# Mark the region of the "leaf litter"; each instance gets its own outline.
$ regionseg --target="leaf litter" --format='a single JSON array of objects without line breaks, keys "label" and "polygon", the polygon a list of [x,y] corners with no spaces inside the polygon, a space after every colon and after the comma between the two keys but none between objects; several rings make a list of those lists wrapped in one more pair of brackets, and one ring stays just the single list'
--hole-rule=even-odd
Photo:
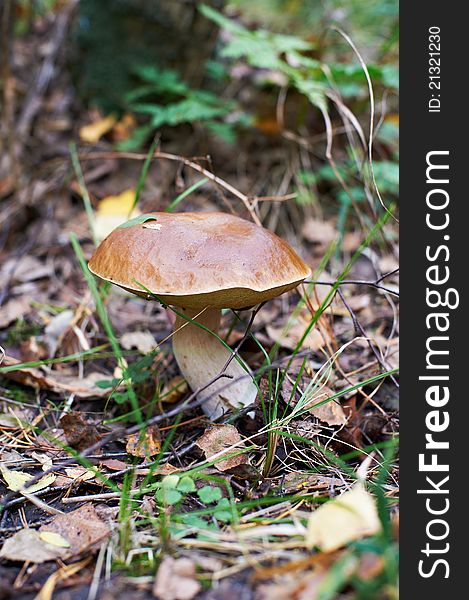
[{"label": "leaf litter", "polygon": [[[395,309],[380,292],[363,285],[342,286],[348,307],[336,296],[305,339],[300,352],[307,352],[302,378],[296,382],[303,355],[289,366],[289,390],[282,370],[331,287],[317,284],[285,330],[298,301],[296,292],[265,305],[256,319],[252,338],[246,339],[240,351],[254,371],[277,342],[283,363],[267,372],[264,405],[259,397],[250,414],[226,414],[227,423],[208,424],[198,408],[167,416],[184,404],[191,391],[178,373],[165,339],[170,335],[172,317],[156,303],[148,303],[115,289],[103,291],[103,300],[128,365],[159,347],[155,362],[137,369],[132,380],[144,420],[162,419],[138,432],[128,433],[138,420],[123,387],[112,380],[122,378],[89,292],[69,246],[69,231],[75,231],[87,259],[93,250],[87,219],[77,199],[74,183],[63,193],[63,181],[72,175],[65,166],[38,177],[20,191],[23,199],[9,225],[13,231],[0,251],[0,275],[6,300],[0,308],[0,360],[10,370],[0,373],[2,466],[1,489],[9,505],[2,519],[2,559],[49,564],[49,576],[37,599],[46,600],[107,543],[106,566],[117,580],[125,578],[125,597],[138,587],[160,598],[191,598],[210,594],[201,587],[215,582],[219,593],[235,598],[255,589],[256,598],[315,600],[331,569],[338,564],[364,581],[380,576],[384,560],[376,554],[354,555],[349,542],[380,534],[375,498],[355,481],[361,447],[376,443],[371,477],[376,477],[383,458],[380,447],[396,435],[395,390],[375,382],[319,406],[315,405],[382,371],[365,343],[346,352],[333,366],[326,385],[311,394],[302,416],[280,426],[324,363],[355,335],[352,316],[357,316],[391,368],[397,366]],[[175,195],[193,182],[189,168],[167,169],[162,161],[149,171],[137,210],[131,214],[141,162],[121,160],[110,142],[127,138],[137,122],[131,114],[118,119],[93,112],[77,116],[75,136],[81,136],[86,152],[103,151],[107,158],[81,161],[99,237],[103,237],[113,226],[160,228],[151,212],[164,209]],[[263,221],[287,237],[291,235],[314,269],[318,267],[330,243],[337,239],[337,222],[315,208],[277,202],[278,214],[262,202]],[[261,154],[239,182],[242,189],[263,189],[271,171],[269,152]],[[205,193],[191,194],[180,207],[184,210],[226,210],[227,198]],[[384,272],[397,266],[393,253],[380,255],[376,247],[373,258],[357,266],[354,277],[376,277],[372,265]],[[175,474],[185,482],[177,504],[162,506],[157,488],[164,478]],[[55,142],[63,158],[72,130],[46,129],[43,115],[38,115],[36,130]],[[23,256],[9,256],[12,239],[24,233],[33,240],[35,224],[43,224],[43,234]],[[223,324],[232,348],[244,337],[243,328],[227,312]],[[102,355],[78,357],[70,369],[60,358],[100,344],[106,347]],[[342,250],[353,254],[364,237],[359,229],[345,232]],[[272,430],[279,433],[270,473],[261,475]],[[391,503],[397,496],[396,468],[392,463],[385,489]],[[64,442],[82,454],[92,445],[103,445],[84,461],[63,451]],[[2,174],[2,201],[9,212],[14,189]],[[225,169],[214,152],[218,176],[230,178],[236,170],[228,160]],[[317,276],[323,281],[333,282],[337,259]],[[60,361],[54,365],[20,366],[23,359],[37,362],[55,357]],[[53,111],[69,106],[66,85]],[[25,497],[20,490],[33,476],[38,478]],[[64,122],[74,122],[76,116],[65,108]],[[79,508],[58,515],[46,510],[67,511],[77,500]],[[358,457],[341,462],[341,455],[355,452]],[[63,562],[84,556],[86,560],[63,566]],[[143,575],[136,585],[127,573]],[[24,574],[37,588],[34,572]],[[388,284],[397,290],[397,278],[391,277]],[[95,385],[110,380],[112,388]],[[54,105],[54,93],[44,104]],[[32,494],[44,504],[33,504]],[[267,427],[265,414],[273,416]]]}]

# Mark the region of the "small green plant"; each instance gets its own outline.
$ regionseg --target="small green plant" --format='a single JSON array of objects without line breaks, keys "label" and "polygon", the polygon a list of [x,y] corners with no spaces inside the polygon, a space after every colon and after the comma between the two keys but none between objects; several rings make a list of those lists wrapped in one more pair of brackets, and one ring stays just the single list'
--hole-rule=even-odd
[{"label": "small green plant", "polygon": [[[152,377],[152,372],[150,368],[154,361],[155,354],[151,353],[129,364],[126,370],[126,376],[133,385],[142,384]],[[118,404],[122,404],[130,402],[131,398],[127,389],[121,391],[117,389],[123,383],[123,378],[115,377],[109,380],[101,380],[96,382],[96,386],[102,389],[113,389],[109,399],[111,399]]]},{"label": "small green plant", "polygon": [[[156,490],[155,497],[162,507],[179,505],[191,498],[198,497],[199,501],[205,505],[206,510],[200,512],[205,512],[212,515],[214,519],[223,523],[231,522],[233,518],[230,502],[228,498],[224,498],[220,486],[206,484],[198,489],[192,477],[188,475],[180,476],[175,474],[166,476],[156,484]],[[179,520],[185,524],[205,528],[211,524],[199,516],[195,517],[191,512],[181,512],[177,515]]]},{"label": "small green plant", "polygon": [[[126,95],[125,100],[130,111],[149,117],[149,121],[135,130],[134,134],[131,139],[121,143],[119,148],[128,150],[138,148],[157,130],[164,125],[173,126],[190,123],[199,122],[206,128],[229,142],[234,142],[236,125],[241,124],[245,116],[239,112],[236,102],[222,98],[218,95],[210,91],[190,88],[180,77],[177,72],[167,69],[160,69],[154,66],[141,66],[135,69],[135,75],[141,83],[134,89]],[[224,118],[230,116],[230,121]]]},{"label": "small green plant", "polygon": [[206,5],[201,5],[200,10],[205,16],[230,33],[231,38],[221,51],[221,56],[230,59],[245,59],[248,64],[254,68],[278,71],[286,77],[287,81],[308,97],[312,104],[326,110],[326,84],[320,80],[321,69],[319,61],[312,59],[304,53],[314,48],[314,44],[308,42],[297,36],[275,34],[265,30],[257,29],[252,31],[224,16],[217,11]]},{"label": "small green plant", "polygon": [[42,331],[42,327],[38,324],[29,322],[22,318],[20,318],[9,328],[5,343],[8,346],[14,346],[32,336],[37,337]]}]

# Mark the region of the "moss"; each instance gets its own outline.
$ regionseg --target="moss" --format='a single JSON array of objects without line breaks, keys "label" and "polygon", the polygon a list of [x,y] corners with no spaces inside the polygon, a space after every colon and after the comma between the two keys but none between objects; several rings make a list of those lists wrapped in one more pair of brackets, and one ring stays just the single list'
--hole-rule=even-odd
[{"label": "moss", "polygon": [[27,388],[19,384],[14,383],[7,379],[0,376],[1,395],[8,399],[14,400],[16,402],[26,403],[27,402],[31,402],[31,391]]},{"label": "moss", "polygon": [[5,343],[8,346],[17,346],[18,344],[32,336],[38,336],[42,331],[41,326],[36,323],[32,323],[20,318],[14,324],[9,330],[6,338]]}]

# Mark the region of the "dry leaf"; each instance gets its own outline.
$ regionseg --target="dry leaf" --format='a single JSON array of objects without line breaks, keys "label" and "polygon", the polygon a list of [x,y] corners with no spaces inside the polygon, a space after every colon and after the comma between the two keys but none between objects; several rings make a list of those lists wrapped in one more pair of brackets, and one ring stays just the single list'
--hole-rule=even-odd
[{"label": "dry leaf", "polygon": [[372,495],[365,490],[363,484],[358,483],[350,490],[321,506],[310,515],[305,543],[310,547],[317,546],[324,552],[329,552],[337,549],[355,540],[378,533],[381,529],[375,500]]},{"label": "dry leaf", "polygon": [[307,219],[302,228],[302,235],[307,241],[325,246],[329,244],[338,238],[338,232],[333,223],[329,221],[327,222],[321,221],[311,218]]},{"label": "dry leaf", "polygon": [[88,470],[83,467],[73,467],[69,468],[65,468],[66,476],[72,480],[80,479],[82,481],[86,481],[94,478],[96,474],[93,470]]},{"label": "dry leaf", "polygon": [[325,476],[318,474],[310,474],[299,471],[295,471],[286,474],[281,483],[281,488],[284,494],[295,493],[301,490],[305,491],[306,490],[310,491],[323,490],[340,487],[344,486],[344,481],[336,477]]},{"label": "dry leaf", "polygon": [[70,548],[70,543],[64,537],[57,533],[53,532],[44,531],[39,533],[40,539],[49,544],[62,548]]},{"label": "dry leaf", "polygon": [[116,228],[124,222],[141,214],[139,210],[134,207],[136,193],[134,189],[128,189],[117,195],[106,197],[100,201],[95,216],[95,233],[100,240],[104,239],[108,235]]},{"label": "dry leaf", "polygon": [[[271,325],[266,325],[266,331],[268,335],[273,341],[290,350],[294,350],[303,336],[311,320],[311,314],[301,314],[288,328],[277,328]],[[307,348],[311,350],[316,351],[324,347],[329,337],[323,330],[323,328],[319,329],[317,322],[314,327],[309,331],[303,343],[303,348]]]},{"label": "dry leaf", "polygon": [[57,583],[66,579],[79,571],[90,562],[90,558],[86,558],[79,562],[69,565],[64,565],[61,567],[51,575],[49,577],[44,584],[39,593],[35,596],[34,600],[52,600],[54,591]]},{"label": "dry leaf", "polygon": [[134,206],[136,193],[134,188],[129,188],[119,194],[103,198],[99,203],[97,211],[97,215],[107,216],[124,215],[126,218]]},{"label": "dry leaf", "polygon": [[126,469],[129,465],[123,461],[118,459],[106,459],[101,462],[101,465],[113,471],[120,471]]},{"label": "dry leaf", "polygon": [[128,437],[126,445],[126,451],[133,456],[145,458],[153,456],[159,453],[161,449],[161,436],[157,425],[147,427],[143,432],[132,434]]},{"label": "dry leaf", "polygon": [[353,253],[357,250],[364,239],[363,234],[359,232],[347,232],[344,236],[342,243],[342,251],[345,253]]},{"label": "dry leaf", "polygon": [[58,534],[67,540],[70,545],[65,551],[62,557],[66,559],[81,554],[86,551],[93,551],[98,549],[101,542],[109,536],[111,531],[108,525],[101,520],[92,505],[88,503],[75,510],[68,513],[57,516],[48,524],[41,526],[40,533],[51,532]]},{"label": "dry leaf", "polygon": [[244,453],[225,458],[225,456],[243,449],[244,444],[240,435],[236,428],[232,425],[217,425],[206,430],[202,436],[196,441],[196,445],[203,450],[206,459],[210,461],[216,455],[225,450],[232,448],[224,454],[222,459],[216,459],[215,468],[222,472],[232,469],[248,462],[248,456]]},{"label": "dry leaf", "polygon": [[131,136],[133,131],[137,125],[137,122],[134,115],[127,113],[123,115],[122,119],[115,124],[112,131],[112,138],[114,142],[127,140]]},{"label": "dry leaf", "polygon": [[[47,389],[56,393],[72,393],[77,397],[83,398],[102,397],[109,395],[109,390],[100,388],[96,386],[96,381],[101,381],[106,378],[102,373],[96,372],[89,373],[86,377],[82,378],[65,375],[54,372],[46,373],[38,368],[21,368],[17,370],[2,373],[2,377],[5,377],[34,388]],[[3,360],[2,367],[13,366],[21,362],[12,357],[6,355]]]},{"label": "dry leaf", "polygon": [[340,426],[345,424],[347,420],[345,413],[341,405],[336,401],[332,400],[318,406],[315,406],[328,398],[334,396],[334,392],[325,386],[310,399],[304,409],[306,409],[319,420],[330,425],[335,425]]},{"label": "dry leaf", "polygon": [[73,310],[65,310],[54,316],[49,322],[45,329],[44,333],[43,340],[48,350],[50,356],[54,356],[60,342],[64,335],[71,325],[75,315]]},{"label": "dry leaf", "polygon": [[38,461],[42,466],[42,471],[46,471],[52,467],[53,466],[53,462],[51,457],[46,454],[41,454],[36,452],[32,452],[31,457]]},{"label": "dry leaf", "polygon": [[7,280],[12,274],[14,282],[24,283],[34,281],[38,279],[49,277],[53,274],[53,266],[50,264],[46,264],[33,256],[25,255],[19,260],[13,258],[6,260],[2,265],[0,269],[0,281]]},{"label": "dry leaf", "polygon": [[153,590],[153,595],[160,600],[192,600],[202,588],[196,577],[196,571],[194,562],[187,558],[182,558],[176,559],[168,556],[163,559],[160,565],[157,574]]},{"label": "dry leaf", "polygon": [[120,337],[120,342],[122,347],[127,350],[132,350],[130,349],[135,348],[145,355],[155,349],[158,345],[153,335],[148,331],[138,331],[136,332],[132,332],[126,333]]},{"label": "dry leaf", "polygon": [[0,329],[3,329],[18,319],[24,316],[30,312],[31,308],[29,300],[24,296],[12,299],[0,308]]},{"label": "dry leaf", "polygon": [[[14,471],[10,470],[4,465],[0,463],[0,470],[8,488],[13,491],[22,493],[22,490],[27,482],[33,479],[33,475],[20,471]],[[54,474],[48,474],[24,490],[26,493],[30,494],[49,487],[55,481],[56,477]]]},{"label": "dry leaf", "polygon": [[114,113],[108,116],[97,120],[80,128],[79,133],[80,138],[83,142],[92,143],[98,142],[102,136],[112,130],[117,121],[117,117]]},{"label": "dry leaf", "polygon": [[326,572],[319,569],[316,573],[302,573],[298,576],[291,574],[281,583],[269,583],[263,584],[258,587],[256,597],[259,600],[317,600],[320,587],[326,576]]},{"label": "dry leaf", "polygon": [[23,529],[14,534],[12,537],[6,540],[0,552],[0,557],[9,560],[22,562],[27,561],[34,563],[41,563],[59,558],[63,558],[66,552],[66,549],[48,543],[41,539],[39,532],[31,529]]},{"label": "dry leaf", "polygon": [[75,411],[71,411],[63,416],[60,420],[60,424],[63,429],[66,440],[69,445],[79,451],[84,450],[97,442],[101,439],[101,434],[97,431],[96,426],[85,419],[82,413]]},{"label": "dry leaf", "polygon": [[[325,300],[330,292],[330,287],[318,285],[314,289],[309,298],[310,309],[313,313],[318,310]],[[348,295],[344,292],[347,303],[352,310],[357,313],[368,307],[370,303],[370,296],[367,294],[358,294]],[[326,314],[331,314],[335,316],[346,317],[350,317],[349,311],[337,294],[336,294],[325,310]],[[333,281],[332,277],[324,275],[324,281]]]},{"label": "dry leaf", "polygon": [[188,393],[189,389],[188,385],[186,381],[182,376],[178,375],[173,378],[165,384],[161,393],[161,400],[166,403],[172,404],[177,402],[184,396]]},{"label": "dry leaf", "polygon": [[10,409],[10,413],[0,413],[0,427],[19,429],[26,429],[28,419],[28,412],[16,409]]}]

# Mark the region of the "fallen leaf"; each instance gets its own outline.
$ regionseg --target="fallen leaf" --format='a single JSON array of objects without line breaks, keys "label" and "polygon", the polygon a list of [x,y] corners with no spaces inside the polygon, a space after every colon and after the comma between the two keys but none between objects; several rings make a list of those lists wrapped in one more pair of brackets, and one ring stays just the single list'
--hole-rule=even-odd
[{"label": "fallen leaf", "polygon": [[42,471],[46,471],[52,467],[53,466],[53,462],[51,457],[46,454],[41,454],[36,452],[32,452],[31,457],[38,461],[42,466]]},{"label": "fallen leaf", "polygon": [[40,538],[40,533],[32,529],[23,529],[14,534],[12,537],[6,540],[0,552],[0,557],[8,560],[24,562],[27,561],[37,564],[65,557],[66,549],[48,543]]},{"label": "fallen leaf", "polygon": [[47,347],[50,356],[54,356],[57,350],[59,344],[64,335],[71,325],[75,315],[73,310],[65,310],[54,316],[49,322],[44,331],[43,341]]},{"label": "fallen leaf", "polygon": [[175,559],[167,555],[160,564],[156,577],[153,589],[153,595],[157,598],[163,600],[192,600],[202,589],[201,585],[196,578],[196,574],[195,563],[188,558],[183,558]]},{"label": "fallen leaf", "polygon": [[71,557],[79,555],[86,551],[94,551],[98,549],[103,540],[107,538],[111,532],[110,528],[105,522],[101,520],[90,502],[73,511],[57,516],[48,524],[41,526],[40,533],[50,532],[58,534],[62,537],[70,544],[69,548],[64,549],[63,558],[67,559]]},{"label": "fallen leaf", "polygon": [[326,572],[322,571],[311,573],[302,573],[298,576],[290,575],[285,581],[278,583],[270,583],[262,584],[258,587],[256,597],[260,600],[316,600],[319,598],[318,594],[320,587],[326,576]]},{"label": "fallen leaf", "polygon": [[[21,493],[26,483],[32,479],[33,479],[33,475],[20,471],[14,471],[10,470],[4,465],[0,463],[0,470],[8,488],[13,491],[18,491]],[[49,487],[55,481],[56,477],[53,473],[45,476],[24,490],[26,492],[30,494]]]},{"label": "fallen leaf", "polygon": [[130,188],[118,194],[105,197],[99,203],[97,210],[97,215],[104,215],[113,216],[117,214],[120,215],[128,215],[134,206],[136,193],[135,189]]},{"label": "fallen leaf", "polygon": [[120,337],[120,342],[122,347],[127,350],[132,350],[130,349],[135,348],[145,355],[155,349],[158,345],[153,335],[148,331],[137,331],[126,333]]},{"label": "fallen leaf", "polygon": [[55,588],[58,582],[65,580],[79,571],[91,561],[89,557],[77,563],[62,566],[51,575],[47,579],[40,591],[35,597],[34,600],[52,600]]},{"label": "fallen leaf", "polygon": [[106,117],[101,118],[80,128],[79,133],[80,138],[83,142],[90,143],[96,143],[107,133],[111,131],[117,121],[117,117],[115,114],[111,114]]},{"label": "fallen leaf", "polygon": [[19,351],[20,353],[18,358],[25,362],[34,362],[43,360],[49,358],[47,351],[40,339],[33,336],[30,336],[23,340],[19,342]]},{"label": "fallen leaf", "polygon": [[177,402],[184,396],[188,393],[189,389],[188,385],[186,381],[182,376],[178,375],[173,378],[165,384],[162,390],[161,395],[161,400],[166,403],[172,404]]},{"label": "fallen leaf", "polygon": [[133,456],[144,458],[153,456],[159,453],[161,449],[161,437],[159,429],[156,425],[147,427],[143,432],[132,434],[127,438],[126,449],[127,453]]},{"label": "fallen leaf", "polygon": [[[380,272],[384,274],[389,273],[399,268],[399,263],[396,257],[389,254],[379,258],[379,264],[378,262]],[[393,276],[398,278],[398,272]],[[389,282],[389,278],[386,278],[386,282]]]},{"label": "fallen leaf", "polygon": [[65,468],[65,472],[67,477],[73,480],[79,479],[82,481],[86,481],[94,478],[96,475],[94,471],[87,469],[83,467],[71,467],[69,468]]},{"label": "fallen leaf", "polygon": [[[316,312],[326,299],[330,291],[330,286],[322,285],[316,285],[309,298],[310,312]],[[357,313],[368,307],[370,303],[370,296],[367,294],[348,294],[344,292],[347,303],[352,310]],[[350,313],[338,295],[336,294],[325,310],[326,314],[330,314],[341,317],[350,317]],[[322,279],[333,282],[333,278],[324,273]]]},{"label": "fallen leaf", "polygon": [[[175,467],[169,463],[165,463],[157,467],[148,468],[144,467],[138,468],[133,471],[137,475],[146,475],[151,474],[155,476],[160,475],[166,476],[174,473],[180,470],[176,467]],[[115,459],[108,459],[101,462],[101,466],[102,465],[113,471],[120,471],[128,468],[129,464],[119,460]]]},{"label": "fallen leaf", "polygon": [[40,539],[49,544],[62,548],[70,548],[70,543],[64,537],[57,533],[53,532],[44,531],[39,533]]},{"label": "fallen leaf", "polygon": [[316,392],[313,398],[309,400],[305,406],[305,410],[307,410],[319,420],[330,425],[335,425],[340,426],[345,424],[347,420],[345,413],[341,405],[337,401],[333,400],[324,403],[319,406],[315,406],[328,398],[334,396],[334,392],[325,386],[323,386],[320,391]]},{"label": "fallen leaf", "polygon": [[109,196],[102,199],[99,204],[95,214],[95,233],[100,240],[104,239],[108,235],[116,228],[118,227],[130,217],[135,218],[141,214],[139,210],[134,208],[136,189],[128,189],[115,196]]},{"label": "fallen leaf", "polygon": [[[268,335],[273,341],[290,350],[294,350],[302,338],[311,320],[311,316],[309,315],[301,315],[287,327],[278,328],[267,324],[266,331]],[[322,328],[320,330],[317,322],[314,327],[309,331],[303,342],[303,347],[311,350],[316,351],[324,347],[329,338]]]},{"label": "fallen leaf", "polygon": [[350,490],[338,497],[324,504],[310,515],[305,540],[308,547],[318,546],[323,552],[331,552],[355,540],[378,533],[381,529],[375,500],[372,495],[365,490],[362,484],[358,483]]},{"label": "fallen leaf", "polygon": [[115,471],[120,471],[126,469],[129,465],[123,461],[118,459],[106,459],[101,462],[101,464],[110,470]]},{"label": "fallen leaf", "polygon": [[96,426],[85,419],[82,413],[75,411],[71,411],[63,416],[60,420],[60,424],[63,429],[67,443],[73,448],[79,451],[84,450],[97,442],[101,439],[101,434],[97,431]]},{"label": "fallen leaf", "polygon": [[11,275],[14,282],[24,283],[37,280],[38,279],[49,277],[53,274],[53,268],[51,264],[45,264],[44,262],[33,256],[26,255],[19,259],[12,258],[5,261],[0,269],[0,281],[4,281]]},{"label": "fallen leaf", "polygon": [[127,140],[131,136],[133,131],[137,125],[137,120],[136,122],[135,116],[130,113],[126,113],[114,126],[112,130],[112,138],[114,142],[122,141]]},{"label": "fallen leaf", "polygon": [[21,296],[21,297],[12,299],[0,308],[0,329],[3,329],[18,319],[23,317],[29,313],[31,309],[31,305],[27,297]]},{"label": "fallen leaf", "polygon": [[[104,377],[103,373],[95,372],[89,373],[86,377],[82,378],[65,375],[53,372],[46,373],[38,368],[27,367],[0,373],[2,376],[8,378],[28,386],[41,389],[47,389],[56,393],[72,393],[77,397],[83,398],[102,397],[109,395],[109,390],[100,388],[96,386],[96,381],[102,381]],[[22,363],[21,362],[6,354],[0,368],[7,367],[11,367]]]},{"label": "fallen leaf", "polygon": [[302,228],[302,234],[305,239],[310,242],[325,246],[329,244],[338,238],[338,232],[334,224],[329,221],[322,221],[311,218],[307,219]]},{"label": "fallen leaf", "polygon": [[311,474],[299,471],[295,471],[286,474],[281,483],[280,489],[286,494],[297,492],[301,490],[305,491],[330,490],[345,485],[343,480],[336,477],[325,476],[318,474]]},{"label": "fallen leaf", "polygon": [[0,413],[0,427],[19,429],[17,428],[24,429],[28,420],[28,412],[16,409],[10,409],[11,412],[7,413]]},{"label": "fallen leaf", "polygon": [[[203,450],[206,459],[210,461],[214,456],[223,451],[232,448],[224,456],[228,455],[234,452],[238,452],[244,448],[244,444],[240,435],[236,428],[232,425],[217,425],[206,430],[202,436],[196,441],[196,445]],[[248,462],[247,454],[243,453],[232,456],[228,456],[228,458],[216,459],[217,461],[214,465],[217,470],[223,472]]]},{"label": "fallen leaf", "polygon": [[362,233],[358,232],[347,232],[344,236],[342,243],[342,251],[345,253],[354,253],[359,247],[362,243],[364,239]]}]

